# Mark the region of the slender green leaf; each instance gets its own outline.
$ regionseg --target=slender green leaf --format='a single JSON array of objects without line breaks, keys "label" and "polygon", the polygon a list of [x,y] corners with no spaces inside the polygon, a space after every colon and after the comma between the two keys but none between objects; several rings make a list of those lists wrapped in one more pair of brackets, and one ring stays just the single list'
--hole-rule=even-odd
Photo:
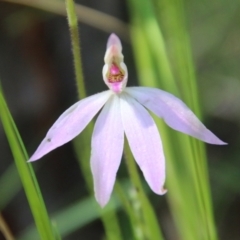
[{"label": "slender green leaf", "polygon": [[[66,237],[75,231],[100,218],[102,214],[106,214],[114,210],[115,211],[119,210],[121,206],[119,201],[115,194],[112,197],[112,202],[111,207],[103,209],[101,213],[95,199],[93,197],[89,197],[85,199],[72,204],[68,206],[63,209],[58,211],[54,214],[53,214],[52,218],[54,222],[55,228],[57,228],[62,237]],[[37,232],[36,227],[32,225],[27,228],[24,232],[22,232],[18,238],[18,240],[31,240],[37,238]],[[125,181],[120,183],[123,191],[127,191],[129,187],[129,181]],[[129,201],[128,197],[126,201]]]},{"label": "slender green leaf", "polygon": [[[167,183],[169,190],[167,194],[174,219],[179,231],[180,238],[185,240],[198,239],[216,239],[216,234],[213,221],[208,179],[207,174],[205,154],[203,144],[194,139],[172,131],[161,121],[156,119],[157,124],[160,130],[163,139],[164,149],[167,161]],[[200,109],[196,92],[196,86],[193,65],[190,53],[189,43],[183,23],[182,19],[179,19],[179,15],[170,14],[171,18],[175,17],[174,22],[178,24],[176,28],[181,28],[178,38],[176,39],[178,46],[173,46],[177,49],[175,58],[180,60],[177,74],[181,79],[186,78],[182,84],[176,81],[173,76],[172,67],[168,57],[163,37],[156,16],[150,1],[139,0],[141,1],[130,0],[130,8],[132,19],[131,35],[141,84],[149,86],[160,87],[178,96],[182,93],[189,106],[192,106],[194,111],[198,114]],[[180,84],[181,91],[177,88]],[[169,28],[169,32],[175,30]],[[182,11],[182,8],[175,11]],[[184,68],[180,67],[184,64]],[[148,75],[146,78],[146,71]]]},{"label": "slender green leaf", "polygon": [[46,240],[46,239],[53,240],[55,239],[49,217],[48,216],[46,208],[42,198],[38,184],[32,168],[30,163],[25,162],[28,158],[26,151],[24,147],[21,139],[11,115],[8,108],[3,94],[1,86],[0,87],[0,115],[4,130],[6,134],[19,174],[21,180],[29,203],[38,231],[41,237],[41,239]]}]

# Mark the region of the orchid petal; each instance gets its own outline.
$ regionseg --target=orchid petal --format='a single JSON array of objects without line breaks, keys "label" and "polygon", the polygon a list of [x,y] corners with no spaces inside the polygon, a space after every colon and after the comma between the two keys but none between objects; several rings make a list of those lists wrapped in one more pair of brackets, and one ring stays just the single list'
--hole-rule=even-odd
[{"label": "orchid petal", "polygon": [[62,114],[49,130],[46,136],[41,143],[38,148],[29,160],[29,162],[37,160],[52,150],[68,142],[78,135],[87,125],[107,101],[111,95],[111,91],[104,91],[106,92],[99,93],[81,100],[73,105]]},{"label": "orchid petal", "polygon": [[124,133],[122,125],[120,113],[119,98],[117,95],[113,95],[111,99],[107,102],[97,119],[94,129],[92,139],[91,167],[92,172],[94,180],[94,186],[95,196],[97,200],[102,207],[106,205],[111,195],[115,181],[117,171],[119,167],[122,156],[123,150],[124,137]]},{"label": "orchid petal", "polygon": [[125,132],[132,152],[135,159],[143,173],[146,180],[153,191],[158,194],[163,194],[167,191],[163,189],[165,178],[165,161],[161,139],[156,126],[152,118],[146,109],[142,106],[134,99],[123,93],[121,96],[121,100],[120,102],[122,119],[123,123],[123,127]]},{"label": "orchid petal", "polygon": [[159,117],[163,118],[166,123],[175,130],[185,133],[203,141],[212,144],[224,145],[226,143],[222,141],[203,125],[200,121],[190,109],[179,99],[173,95],[169,93],[162,90],[152,88],[144,87],[131,87],[126,89],[126,92],[136,99],[140,103],[157,115]]}]

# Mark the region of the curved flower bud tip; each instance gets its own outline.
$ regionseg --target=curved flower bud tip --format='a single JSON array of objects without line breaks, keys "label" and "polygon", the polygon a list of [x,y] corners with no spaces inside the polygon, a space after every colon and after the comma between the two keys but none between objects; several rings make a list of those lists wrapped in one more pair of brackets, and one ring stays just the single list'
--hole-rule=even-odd
[{"label": "curved flower bud tip", "polygon": [[104,81],[109,88],[115,93],[120,93],[125,89],[127,81],[128,75],[127,67],[126,66],[123,61],[122,47],[120,39],[113,33],[112,33],[109,38],[107,43],[107,47],[104,59],[105,64],[103,68],[103,77]]},{"label": "curved flower bud tip", "polygon": [[122,45],[120,40],[113,32],[109,37],[108,39],[106,52],[104,58],[104,62],[107,64],[109,64],[113,62],[113,61],[118,62],[118,63],[123,62],[123,57],[124,59],[122,52]]}]

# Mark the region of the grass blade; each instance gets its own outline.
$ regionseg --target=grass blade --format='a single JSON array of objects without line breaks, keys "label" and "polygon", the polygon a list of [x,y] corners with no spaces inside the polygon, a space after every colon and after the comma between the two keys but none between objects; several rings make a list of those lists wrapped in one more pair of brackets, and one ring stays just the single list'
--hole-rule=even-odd
[{"label": "grass blade", "polygon": [[20,136],[11,115],[6,103],[2,90],[0,85],[0,115],[4,130],[6,134],[19,174],[21,180],[33,215],[39,234],[43,240],[49,239],[50,240],[55,240],[51,225],[44,202],[43,201],[37,181],[35,175],[31,166],[32,165],[26,162],[28,158],[27,154]]},{"label": "grass blade", "polygon": [[[160,130],[161,135],[163,139],[164,149],[167,161],[167,167],[168,171],[167,178],[167,183],[169,190],[167,194],[174,219],[179,231],[180,238],[186,240],[199,239],[216,239],[216,234],[213,220],[206,165],[206,159],[203,145],[201,142],[171,130],[160,120],[156,120]],[[193,64],[189,55],[190,51],[186,35],[182,29],[180,35],[177,48],[182,49],[181,54],[175,57],[178,59],[184,59],[179,66],[184,63],[186,67],[178,72],[180,79],[188,77],[182,84],[177,83],[173,76],[172,69],[172,64],[169,60],[166,51],[164,40],[152,6],[150,1],[140,1],[131,0],[130,8],[132,19],[132,26],[131,30],[134,49],[139,75],[139,79],[141,84],[146,86],[159,87],[172,93],[178,96],[182,93],[188,105],[192,107],[194,111],[198,113],[200,109],[196,92],[195,78],[193,75]],[[178,28],[182,22],[178,18],[179,23]],[[180,92],[178,86],[181,85]],[[176,54],[181,53],[178,50]]]}]

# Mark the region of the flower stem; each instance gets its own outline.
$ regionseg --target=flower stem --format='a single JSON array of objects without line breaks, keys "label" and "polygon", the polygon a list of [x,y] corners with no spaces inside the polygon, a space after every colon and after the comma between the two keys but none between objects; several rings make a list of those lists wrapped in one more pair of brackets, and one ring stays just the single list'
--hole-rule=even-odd
[{"label": "flower stem", "polygon": [[72,0],[66,0],[66,6],[68,22],[71,36],[71,40],[72,48],[74,63],[74,67],[76,79],[78,94],[80,98],[85,98],[86,94],[84,82],[83,78],[82,65],[80,54],[79,34],[78,31],[78,21],[75,8],[74,1]]},{"label": "flower stem", "polygon": [[[74,61],[74,66],[79,99],[87,97],[86,96],[85,86],[84,82],[82,69],[82,65],[80,53],[80,44],[78,32],[78,25],[77,16],[75,8],[74,1],[72,0],[66,0],[67,15],[71,37],[72,48]],[[83,133],[79,137],[74,140],[74,147],[77,154],[80,166],[88,189],[90,193],[93,193],[93,185],[92,181],[90,167],[89,162],[85,160],[90,158],[90,154],[91,148],[90,150],[91,133],[93,129],[93,125],[94,124],[90,123]],[[105,213],[100,209],[99,210],[106,234],[106,238],[110,240],[111,239],[122,240],[121,232],[116,214],[113,210]],[[82,146],[82,149],[80,151],[79,146]]]},{"label": "flower stem", "polygon": [[134,188],[131,192],[132,205],[136,213],[137,214],[135,214],[138,219],[139,230],[140,230],[143,235],[144,239],[156,239],[161,240],[163,239],[157,218],[153,209],[146,195],[142,186],[141,180],[139,175],[135,161],[132,155],[128,144],[127,143],[126,139],[125,138],[124,154],[128,171]]}]

